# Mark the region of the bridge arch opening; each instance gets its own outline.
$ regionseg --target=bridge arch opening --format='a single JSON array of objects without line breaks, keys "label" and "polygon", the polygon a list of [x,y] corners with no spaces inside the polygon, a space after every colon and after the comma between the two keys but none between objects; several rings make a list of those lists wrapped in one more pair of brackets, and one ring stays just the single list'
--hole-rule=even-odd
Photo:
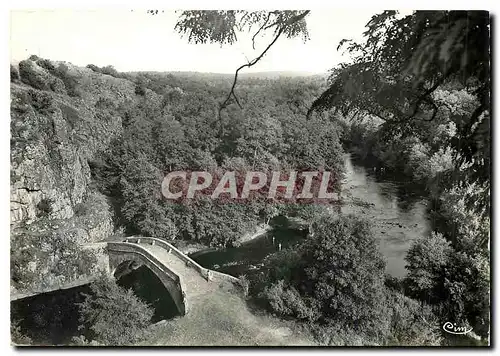
[{"label": "bridge arch opening", "polygon": [[184,314],[180,309],[174,298],[177,291],[171,291],[172,287],[168,288],[162,280],[146,265],[133,260],[127,260],[120,263],[115,269],[113,273],[118,285],[126,289],[132,289],[134,293],[143,301],[149,304],[155,310],[152,320],[153,323],[166,319],[170,319]]}]

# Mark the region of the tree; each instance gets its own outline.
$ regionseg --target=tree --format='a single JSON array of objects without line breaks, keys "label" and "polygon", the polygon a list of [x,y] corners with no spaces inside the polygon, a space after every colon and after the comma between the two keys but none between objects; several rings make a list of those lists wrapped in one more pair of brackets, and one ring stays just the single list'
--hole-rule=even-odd
[{"label": "tree", "polygon": [[[332,72],[329,82],[329,88],[314,102],[309,111],[309,116],[313,111],[333,109],[356,118],[369,114],[383,119],[388,139],[397,133],[414,134],[419,127],[431,125],[436,119],[456,123],[458,133],[448,141],[443,142],[444,147],[448,145],[454,149],[456,161],[456,177],[464,183],[464,174],[469,183],[474,183],[481,194],[470,198],[469,204],[484,215],[489,214],[490,150],[490,95],[489,14],[484,11],[417,11],[410,15],[398,19],[396,11],[386,11],[373,17],[368,24],[364,43],[343,40],[338,47],[347,46],[347,51],[353,58],[352,63],[344,63]],[[434,95],[436,91],[450,85],[467,91],[477,97],[477,106],[463,115],[450,115],[450,109]]]},{"label": "tree", "polygon": [[23,333],[20,326],[20,321],[18,320],[11,319],[11,342],[17,345],[31,345],[32,343],[32,339],[28,336]]},{"label": "tree", "polygon": [[324,319],[348,326],[359,331],[371,331],[383,329],[384,301],[384,280],[385,264],[380,253],[377,248],[375,239],[367,222],[351,215],[336,217],[326,216],[312,223],[312,236],[304,243],[305,251],[301,258],[305,266],[303,282],[300,288],[306,293],[312,295],[320,301],[322,307],[321,311]]},{"label": "tree", "polygon": [[376,246],[376,242],[367,222],[353,216],[344,216],[334,217],[326,214],[312,223],[312,232],[295,251],[285,251],[268,258],[267,284],[260,295],[267,303],[271,310],[280,314],[331,325],[374,337],[387,334],[389,326],[384,281],[385,264]]},{"label": "tree", "polygon": [[101,344],[108,346],[116,345],[119,346],[134,344],[144,338],[151,321],[154,312],[152,308],[143,302],[133,294],[132,290],[126,290],[117,285],[110,277],[102,276],[99,279],[91,284],[91,294],[85,295],[85,299],[79,306],[81,317],[82,328],[87,328],[91,334],[91,338]]},{"label": "tree", "polygon": [[[242,106],[235,91],[239,73],[242,69],[251,67],[258,63],[280,37],[295,38],[300,36],[305,40],[309,39],[305,18],[311,10],[299,11],[246,11],[240,10],[218,11],[182,11],[174,28],[177,32],[188,37],[188,43],[209,43],[232,44],[237,41],[237,31],[253,31],[252,40],[254,48],[256,38],[266,33],[272,33],[273,39],[259,55],[236,69],[232,86],[226,98],[219,106],[218,114],[221,132],[223,128],[221,117],[221,113],[233,100],[241,109]],[[159,10],[147,10],[150,14],[157,15]]]},{"label": "tree", "polygon": [[488,256],[482,251],[458,251],[451,247],[449,242],[444,239],[442,235],[433,233],[427,237],[416,242],[410,249],[406,258],[408,273],[405,279],[406,289],[408,294],[422,301],[438,306],[442,322],[452,320],[457,323],[470,324],[480,336],[485,337],[489,334],[489,269]]},{"label": "tree", "polygon": [[442,296],[438,281],[442,274],[445,267],[448,263],[449,256],[452,249],[449,242],[445,240],[441,234],[432,233],[416,243],[412,247],[409,251],[405,259],[408,263],[406,267],[409,271],[406,280],[411,296],[429,303],[435,303],[440,301]]},{"label": "tree", "polygon": [[430,306],[413,299],[407,297],[402,294],[392,290],[388,290],[388,304],[390,307],[390,318],[391,322],[390,331],[386,344],[398,346],[441,346],[440,324]]},{"label": "tree", "polygon": [[139,155],[138,159],[130,159],[125,162],[123,172],[120,180],[120,184],[122,188],[123,204],[121,211],[131,226],[147,236],[160,237],[168,239],[174,239],[177,234],[177,230],[170,217],[168,206],[163,205],[160,187],[163,177],[160,171],[150,163],[147,155]]},{"label": "tree", "polygon": [[19,80],[20,76],[19,77],[19,72],[18,70],[14,65],[10,64],[10,80],[11,82],[15,82]]},{"label": "tree", "polygon": [[[464,183],[464,174],[481,192],[470,197],[468,204],[483,215],[489,214],[490,140],[490,92],[489,13],[484,11],[417,11],[401,18],[396,11],[385,11],[372,17],[364,34],[366,39],[362,44],[347,40],[342,40],[338,48],[347,45],[347,50],[353,58],[352,63],[343,63],[331,73],[329,88],[311,105],[308,116],[314,111],[334,108],[346,115],[350,113],[355,117],[367,113],[381,118],[385,123],[387,137],[392,137],[395,132],[413,133],[417,127],[433,121],[440,116],[448,116],[448,120],[457,123],[458,134],[443,144],[454,148],[456,161],[455,175],[458,181]],[[255,12],[239,11],[183,11],[175,27],[178,32],[188,36],[188,42],[232,44],[237,40],[236,31],[257,29],[253,34],[253,40],[267,31],[274,31],[273,39],[260,56],[237,68],[230,92],[219,107],[219,119],[222,129],[221,112],[233,99],[241,108],[241,104],[235,93],[239,70],[255,65],[267,52],[282,34],[289,38],[302,35],[304,39],[308,38],[306,20],[309,11],[259,11]],[[450,116],[445,106],[432,94],[451,82],[478,97],[478,104],[471,112],[461,116]],[[157,9],[149,13],[158,14]]]}]

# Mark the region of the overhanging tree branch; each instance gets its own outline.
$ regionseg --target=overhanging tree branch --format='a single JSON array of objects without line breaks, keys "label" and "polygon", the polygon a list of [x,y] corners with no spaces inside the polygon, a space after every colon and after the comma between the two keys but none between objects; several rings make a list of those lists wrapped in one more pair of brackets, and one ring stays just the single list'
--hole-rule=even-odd
[{"label": "overhanging tree branch", "polygon": [[[218,117],[222,131],[222,126],[221,113],[223,109],[227,107],[232,96],[236,102],[241,109],[242,107],[234,91],[236,86],[239,73],[243,68],[249,68],[251,67],[260,61],[274,44],[285,31],[287,27],[301,20],[309,14],[310,10],[307,10],[291,18],[282,25],[279,28],[274,38],[273,39],[260,55],[255,58],[251,61],[241,66],[236,70],[231,89],[226,98],[219,107],[218,113]],[[268,28],[279,24],[279,22],[276,22],[263,28],[264,30]],[[264,25],[256,32],[258,33],[262,29]],[[268,22],[269,18],[265,21]]]},{"label": "overhanging tree branch", "polygon": [[269,12],[267,16],[265,21],[252,37],[252,47],[255,51],[255,39],[258,34],[262,31],[269,21],[270,17],[272,14],[272,12]]},{"label": "overhanging tree branch", "polygon": [[237,82],[239,71],[246,67],[251,67],[257,63],[267,52],[275,42],[276,42],[283,32],[284,28],[281,28],[270,44],[266,48],[259,56],[255,58],[251,61],[241,66],[236,70],[231,89],[228,95],[224,101],[220,106],[219,112],[227,106],[232,96],[241,108],[242,108],[234,92],[235,87]]},{"label": "overhanging tree branch", "polygon": [[440,77],[433,86],[426,90],[423,94],[418,97],[414,105],[414,109],[412,113],[409,118],[413,118],[418,112],[420,108],[420,104],[425,101],[428,101],[428,96],[432,94],[442,83],[444,83],[445,79],[449,77],[452,73],[453,72],[449,71]]}]

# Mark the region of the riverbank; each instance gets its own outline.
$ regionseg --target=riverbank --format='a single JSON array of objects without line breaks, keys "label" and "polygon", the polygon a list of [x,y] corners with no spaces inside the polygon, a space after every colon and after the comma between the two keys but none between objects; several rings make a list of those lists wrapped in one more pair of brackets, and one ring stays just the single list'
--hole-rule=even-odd
[{"label": "riverbank", "polygon": [[237,247],[244,243],[251,241],[259,237],[267,232],[273,228],[268,224],[264,223],[259,225],[258,225],[254,231],[252,232],[248,232],[246,233],[237,240],[232,246]]},{"label": "riverbank", "polygon": [[[216,249],[207,245],[202,243],[182,240],[175,240],[173,241],[167,241],[171,243],[184,254],[188,255],[203,251],[210,251]],[[269,225],[264,223],[259,225],[252,231],[250,231],[242,235],[238,240],[233,243],[233,247],[237,247],[247,242],[249,242],[261,236],[273,228]]]},{"label": "riverbank", "polygon": [[168,242],[175,246],[175,247],[183,253],[187,255],[201,251],[209,248],[210,247],[206,245],[198,242],[187,241],[183,240],[173,240],[175,241],[170,240]]},{"label": "riverbank", "polygon": [[[350,154],[345,155],[346,177],[343,187],[344,203],[340,207],[326,206],[332,214],[351,214],[364,217],[372,223],[374,233],[377,238],[380,252],[384,255],[387,265],[387,273],[395,277],[402,277],[406,275],[405,256],[413,242],[427,235],[431,229],[430,219],[427,215],[428,203],[425,194],[408,183],[374,171],[355,163]],[[185,253],[190,255],[205,267],[224,272],[236,276],[257,271],[262,266],[262,261],[267,255],[296,242],[303,237],[297,236],[290,239],[292,229],[306,235],[309,223],[298,217],[275,217],[270,224],[260,224],[240,237],[232,246],[225,248],[208,247],[202,244],[175,241],[176,246]]]}]

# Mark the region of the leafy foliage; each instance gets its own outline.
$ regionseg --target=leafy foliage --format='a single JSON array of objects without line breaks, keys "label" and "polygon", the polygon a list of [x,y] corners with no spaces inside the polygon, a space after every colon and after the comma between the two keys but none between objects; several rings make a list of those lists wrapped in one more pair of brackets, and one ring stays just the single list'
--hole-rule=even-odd
[{"label": "leafy foliage", "polygon": [[270,310],[278,315],[306,322],[320,344],[335,346],[398,345],[418,346],[427,345],[440,345],[441,339],[436,315],[430,306],[408,297],[385,282],[384,263],[375,245],[375,241],[367,222],[353,216],[325,216],[317,219],[312,225],[313,234],[297,247],[275,253],[265,260],[266,272],[264,276],[255,276],[251,282],[253,295]]},{"label": "leafy foliage", "polygon": [[[489,24],[489,14],[483,11],[418,11],[399,19],[395,11],[386,11],[372,17],[364,34],[366,39],[364,43],[343,40],[339,47],[347,44],[347,50],[353,57],[352,63],[344,64],[332,71],[329,88],[313,103],[309,112],[333,108],[345,114],[352,113],[353,117],[368,115],[376,116],[383,120],[387,139],[396,134],[411,135],[417,134],[437,120],[437,124],[453,122],[457,128],[457,134],[441,144],[445,148],[448,144],[455,152],[457,172],[465,170],[469,182],[476,184],[482,193],[470,199],[471,206],[484,214],[488,214],[489,196],[490,147],[489,142],[490,112]],[[467,92],[477,97],[477,103],[471,110],[461,115],[450,114],[449,108],[441,103],[434,94],[437,90],[446,86]],[[463,174],[456,173],[460,179]]]},{"label": "leafy foliage", "polygon": [[50,60],[36,57],[36,59],[30,60],[24,60],[19,63],[19,72],[22,82],[31,86],[36,89],[42,90],[53,91],[59,93],[66,93],[71,96],[79,96],[79,93],[77,89],[78,79],[69,73],[69,67],[62,63],[57,66]]},{"label": "leafy foliage", "polygon": [[387,345],[402,346],[440,346],[442,341],[438,320],[432,309],[429,305],[423,304],[400,293],[389,290],[387,300],[389,306],[391,323],[389,337],[388,335]]},{"label": "leafy foliage", "polygon": [[120,77],[119,73],[118,72],[112,65],[110,65],[100,68],[100,72],[103,74],[109,75],[115,77]]},{"label": "leafy foliage", "polygon": [[362,330],[363,328],[374,329],[384,312],[383,304],[380,304],[383,294],[383,285],[385,264],[376,247],[376,243],[368,224],[364,221],[351,216],[344,216],[334,219],[326,217],[314,222],[312,228],[313,236],[306,241],[307,247],[302,257],[305,266],[303,279],[307,293],[315,297],[321,301],[321,317]]},{"label": "leafy foliage", "polygon": [[244,11],[240,10],[218,11],[183,11],[179,17],[175,30],[184,35],[188,35],[188,41],[194,43],[208,43],[233,44],[237,39],[236,32],[245,30],[250,31],[254,26],[258,28],[255,36],[268,29],[273,28],[275,35],[284,27],[284,35],[289,38],[293,38],[301,35],[305,41],[308,39],[308,34],[306,24],[300,11]]},{"label": "leafy foliage", "polygon": [[88,328],[93,336],[89,337],[100,344],[108,346],[117,345],[121,346],[133,344],[139,341],[145,337],[153,314],[153,310],[134,295],[132,290],[125,290],[119,286],[110,277],[100,276],[102,277],[91,285],[91,294],[85,295],[86,299],[79,305],[81,316],[81,320],[83,327]]},{"label": "leafy foliage", "polygon": [[[93,272],[96,266],[97,260],[96,254],[88,250],[82,249],[74,235],[76,231],[32,231],[36,228],[28,225],[26,228],[13,234],[11,238],[11,278],[14,286],[20,290],[39,290],[69,281]],[[46,222],[46,217],[39,219],[38,225],[42,227]]]},{"label": "leafy foliage", "polygon": [[[364,43],[342,41],[353,60],[334,69],[325,92],[320,78],[266,80],[261,78],[239,78],[238,97],[234,91],[240,70],[257,64],[281,36],[309,38],[305,19],[310,11],[183,11],[175,29],[194,43],[234,44],[238,30],[250,31],[254,40],[267,32],[274,37],[261,54],[237,69],[234,78],[197,74],[119,73],[112,67],[86,66],[93,71],[134,81],[136,98],[120,106],[102,97],[94,106],[100,117],[118,114],[122,119],[124,134],[113,141],[110,149],[92,163],[92,174],[98,187],[117,202],[122,222],[129,231],[171,239],[195,240],[214,246],[230,245],[261,221],[282,214],[299,216],[311,223],[313,233],[300,246],[277,253],[266,260],[264,276],[249,278],[248,290],[277,315],[307,321],[326,345],[438,345],[441,341],[434,327],[445,319],[468,324],[484,338],[489,335],[489,214],[490,118],[489,19],[487,13],[474,11],[418,11],[401,18],[392,10],[374,16],[368,24]],[[435,212],[447,222],[424,240],[415,242],[407,257],[409,272],[400,290],[392,289],[396,282],[385,283],[384,264],[368,224],[356,217],[332,217],[316,206],[283,206],[256,199],[252,204],[219,204],[209,199],[198,199],[190,204],[173,204],[162,199],[159,187],[165,173],[173,170],[272,169],[295,167],[302,169],[326,168],[342,174],[342,140],[391,169],[404,171],[416,181],[426,182],[439,206]],[[95,344],[131,344],[141,338],[150,318],[150,308],[109,281],[100,281],[82,307],[85,325],[92,331]],[[19,64],[21,81],[38,89],[60,92],[60,80],[68,90],[73,85],[67,69],[35,56]],[[35,280],[34,269],[18,268],[32,259],[21,246],[14,245],[13,274],[19,281]],[[30,103],[40,112],[53,110],[52,97],[43,91],[29,90]],[[80,256],[76,246],[51,236],[59,251]],[[54,254],[52,258],[70,275],[81,268]],[[27,236],[25,240],[39,246],[47,260],[50,253],[42,236]],[[32,62],[52,73],[59,81],[46,79]],[[80,338],[74,342],[89,344],[88,339]]]},{"label": "leafy foliage", "polygon": [[13,82],[14,82],[20,79],[19,72],[17,68],[11,64],[10,67],[10,81]]},{"label": "leafy foliage", "polygon": [[270,269],[266,278],[270,284],[261,294],[261,298],[268,300],[270,308],[277,313],[330,324],[343,325],[360,332],[380,330],[384,311],[384,271],[385,265],[375,245],[375,241],[367,223],[352,216],[341,216],[337,218],[325,216],[312,223],[312,233],[295,252],[288,252],[292,258],[280,258],[269,261]]},{"label": "leafy foliage", "polygon": [[290,286],[283,280],[279,280],[279,281],[265,288],[261,294],[261,298],[265,298],[271,310],[282,316],[292,316],[299,320],[308,320],[315,321],[320,317],[319,306],[315,304],[313,299],[309,298],[303,298],[294,286]]},{"label": "leafy foliage", "polygon": [[[255,24],[258,28],[254,33],[252,39],[254,49],[256,37],[269,31],[273,31],[273,39],[259,55],[236,69],[231,88],[225,99],[219,106],[218,115],[220,132],[224,132],[224,126],[222,122],[222,110],[227,108],[233,99],[241,109],[242,106],[235,92],[239,73],[242,69],[253,66],[259,62],[282,35],[291,38],[302,36],[305,42],[309,37],[305,17],[309,14],[310,10],[302,11],[257,11],[253,12],[245,11],[205,11],[183,11],[176,24],[175,29],[182,34],[188,34],[188,41],[196,43],[208,43],[233,44],[236,40],[236,31],[251,30]],[[157,10],[149,10],[148,13],[157,14]]]},{"label": "leafy foliage", "polygon": [[[187,239],[215,246],[230,245],[261,222],[282,212],[284,208],[261,199],[251,204],[220,202],[201,198],[189,204],[165,201],[160,190],[161,182],[166,172],[181,170],[210,170],[214,173],[229,170],[244,172],[257,169],[268,170],[283,167],[295,167],[303,169],[322,167],[341,174],[343,162],[338,128],[326,118],[319,117],[309,123],[304,116],[306,109],[319,89],[320,82],[315,78],[270,80],[256,78],[241,80],[241,97],[247,105],[243,110],[235,110],[232,104],[224,116],[225,134],[221,136],[216,124],[214,105],[224,93],[223,86],[228,84],[229,77],[214,76],[207,78],[146,73],[133,78],[152,91],[137,102],[122,106],[120,115],[123,119],[124,133],[99,160],[92,161],[92,171],[97,184],[104,193],[119,198],[122,222],[132,232],[172,239]],[[296,92],[301,92],[301,97],[292,102]],[[117,108],[109,107],[110,112],[116,112]]]},{"label": "leafy foliage", "polygon": [[11,342],[17,345],[28,345],[32,344],[32,339],[28,336],[22,333],[18,320],[11,320]]},{"label": "leafy foliage", "polygon": [[41,74],[37,73],[32,62],[25,60],[20,62],[19,63],[19,74],[22,82],[31,86],[36,89],[45,90],[51,90],[50,84]]},{"label": "leafy foliage", "polygon": [[486,337],[489,332],[489,275],[488,258],[482,252],[474,253],[454,250],[446,240],[439,234],[432,234],[427,238],[415,243],[410,250],[406,258],[409,272],[405,280],[409,295],[439,306],[439,314],[443,322],[449,320],[465,325],[470,324],[479,335]]},{"label": "leafy foliage", "polygon": [[61,63],[58,67],[53,69],[51,73],[62,80],[65,86],[68,95],[73,96],[79,96],[79,93],[77,89],[78,80],[73,76],[69,73],[69,69],[66,65]]},{"label": "leafy foliage", "polygon": [[95,72],[100,72],[100,68],[97,66],[93,64],[88,64],[86,67],[90,69]]}]

